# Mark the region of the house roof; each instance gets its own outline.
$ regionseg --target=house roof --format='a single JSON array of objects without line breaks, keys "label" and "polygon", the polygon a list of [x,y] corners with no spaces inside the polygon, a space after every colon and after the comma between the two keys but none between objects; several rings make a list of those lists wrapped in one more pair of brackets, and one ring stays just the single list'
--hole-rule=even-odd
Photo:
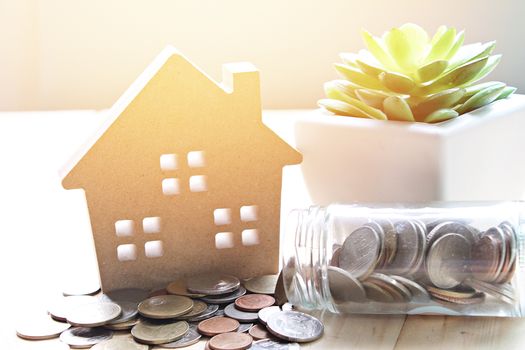
[{"label": "house roof", "polygon": [[[167,46],[152,62],[116,102],[108,112],[108,117],[100,127],[84,144],[63,167],[60,171],[61,178],[65,179],[76,166],[81,161],[100,138],[113,124],[159,71],[173,55],[179,56],[184,60],[190,63],[195,70],[225,93],[229,94],[236,90],[235,84],[238,77],[242,77],[243,73],[250,73],[257,72],[256,68],[253,64],[246,62],[223,64],[223,81],[218,83],[199,68],[190,62],[185,56],[172,46]],[[275,143],[278,143],[287,154],[288,164],[296,164],[301,162],[302,158],[301,154],[295,150],[275,134]],[[268,133],[274,133],[261,122],[261,128],[267,129]]]}]

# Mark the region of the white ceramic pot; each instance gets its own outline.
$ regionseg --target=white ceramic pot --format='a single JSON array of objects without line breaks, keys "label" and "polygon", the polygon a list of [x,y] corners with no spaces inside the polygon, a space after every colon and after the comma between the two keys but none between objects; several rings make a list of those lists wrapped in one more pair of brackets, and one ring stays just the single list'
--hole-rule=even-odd
[{"label": "white ceramic pot", "polygon": [[437,124],[409,123],[334,116],[321,110],[313,111],[297,122],[295,130],[297,147],[303,155],[302,171],[313,202],[317,204],[360,201],[387,202],[449,200],[472,200],[525,199],[525,95],[514,95],[508,99],[499,101],[452,120]]}]

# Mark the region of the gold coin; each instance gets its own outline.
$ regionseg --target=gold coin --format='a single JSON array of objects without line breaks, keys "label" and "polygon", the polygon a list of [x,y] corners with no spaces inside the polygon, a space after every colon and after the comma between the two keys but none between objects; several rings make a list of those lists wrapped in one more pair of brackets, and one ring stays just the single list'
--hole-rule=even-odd
[{"label": "gold coin", "polygon": [[165,319],[178,317],[190,312],[192,310],[194,303],[190,298],[176,295],[163,295],[146,299],[138,305],[138,311],[143,316],[155,319]]},{"label": "gold coin", "polygon": [[137,316],[136,318],[129,320],[128,321],[114,324],[110,323],[109,323],[103,326],[106,328],[112,330],[128,330],[140,322],[140,320]]},{"label": "gold coin", "polygon": [[126,337],[115,337],[111,339],[101,342],[93,346],[90,350],[148,350],[150,346],[143,344],[137,343],[132,337],[128,336]]},{"label": "gold coin", "polygon": [[198,316],[205,312],[207,310],[208,306],[205,302],[198,300],[194,300],[193,303],[193,307],[190,312],[178,317],[178,319],[183,320],[184,320]]},{"label": "gold coin", "polygon": [[189,329],[188,323],[184,321],[169,322],[149,321],[142,321],[132,328],[131,333],[134,338],[141,343],[155,345],[173,342],[183,337]]},{"label": "gold coin", "polygon": [[170,294],[185,296],[192,298],[201,298],[207,296],[204,294],[200,294],[192,293],[187,290],[186,280],[184,279],[180,279],[170,283],[166,288],[166,291]]},{"label": "gold coin", "polygon": [[248,280],[244,282],[244,287],[249,291],[253,293],[262,294],[274,294],[279,276],[280,275],[264,275],[255,277]]}]

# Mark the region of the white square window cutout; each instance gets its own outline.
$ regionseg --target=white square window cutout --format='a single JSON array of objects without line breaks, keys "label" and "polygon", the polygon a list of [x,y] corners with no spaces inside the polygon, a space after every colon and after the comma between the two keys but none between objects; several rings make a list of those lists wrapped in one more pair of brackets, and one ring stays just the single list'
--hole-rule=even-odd
[{"label": "white square window cutout", "polygon": [[178,167],[177,155],[175,154],[164,154],[160,156],[160,164],[161,170],[165,171],[169,171],[176,170]]},{"label": "white square window cutout", "polygon": [[219,208],[214,210],[214,221],[215,225],[226,225],[231,224],[232,220],[231,213],[231,209],[227,208]]},{"label": "white square window cutout", "polygon": [[145,243],[145,253],[146,257],[151,258],[155,258],[162,257],[164,253],[163,249],[163,245],[162,241],[158,240],[156,241],[149,241]]},{"label": "white square window cutout", "polygon": [[120,237],[131,236],[134,234],[134,224],[133,220],[119,220],[115,222],[115,229],[116,235]]},{"label": "white square window cutout", "polygon": [[125,244],[121,245],[117,245],[117,257],[119,261],[131,261],[136,260],[137,256],[137,250],[135,244]]},{"label": "white square window cutout", "polygon": [[160,233],[161,229],[161,221],[160,217],[145,217],[143,220],[143,232],[146,233]]},{"label": "white square window cutout", "polygon": [[187,154],[187,158],[188,166],[192,168],[203,167],[205,166],[205,156],[203,151],[192,151]]},{"label": "white square window cutout", "polygon": [[189,180],[190,191],[193,192],[203,192],[207,191],[207,177],[204,175],[194,175],[196,176],[191,176]]},{"label": "white square window cutout", "polygon": [[176,195],[180,193],[180,184],[179,179],[175,178],[167,178],[162,180],[162,190],[163,194],[167,196],[171,196]]},{"label": "white square window cutout", "polygon": [[215,243],[216,249],[222,249],[233,248],[234,246],[233,232],[220,232],[215,235]]},{"label": "white square window cutout", "polygon": [[242,231],[242,244],[245,246],[249,246],[258,245],[260,242],[259,237],[259,233],[257,229],[247,229]]},{"label": "white square window cutout", "polygon": [[246,222],[257,221],[258,219],[258,206],[254,205],[249,205],[245,206],[241,206],[240,211],[240,213],[241,221]]}]

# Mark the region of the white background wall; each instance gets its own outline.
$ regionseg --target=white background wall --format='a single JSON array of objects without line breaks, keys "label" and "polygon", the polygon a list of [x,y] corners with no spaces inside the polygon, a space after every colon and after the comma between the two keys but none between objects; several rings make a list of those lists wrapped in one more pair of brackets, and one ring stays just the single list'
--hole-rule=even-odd
[{"label": "white background wall", "polygon": [[525,0],[452,0],[430,1],[412,0],[384,1],[326,0],[322,1],[304,0],[156,0],[148,1],[126,0],[0,0],[0,110],[31,109],[101,108],[109,107],[162,48],[170,42],[215,78],[220,79],[221,63],[245,60],[252,61],[261,70],[263,101],[265,108],[311,108],[322,95],[322,83],[337,76],[332,67],[341,51],[355,51],[363,47],[359,34],[360,28],[364,27],[377,34],[408,21],[418,23],[433,33],[440,23],[466,30],[468,42],[498,40],[497,52],[505,56],[491,78],[505,81],[525,91],[525,50],[523,42],[525,35]]}]

